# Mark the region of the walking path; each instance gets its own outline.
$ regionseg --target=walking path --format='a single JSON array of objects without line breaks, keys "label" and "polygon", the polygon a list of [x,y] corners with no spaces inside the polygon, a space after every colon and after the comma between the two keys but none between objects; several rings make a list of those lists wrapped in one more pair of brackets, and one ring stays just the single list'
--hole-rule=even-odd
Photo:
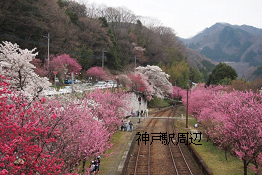
[{"label": "walking path", "polygon": [[[124,132],[125,131],[120,131],[114,135],[118,138],[114,138],[112,139],[114,143],[113,147],[108,151],[111,153],[113,153],[106,158],[106,157],[102,157],[101,161],[100,172],[99,174],[102,175],[113,175],[117,174],[117,172],[118,168],[122,166],[123,168],[123,159],[125,159],[127,152],[126,152],[128,145],[132,139],[133,134],[135,134],[135,131],[139,125],[143,122],[143,119],[138,117],[132,117],[127,119],[128,121],[131,120],[134,125],[133,124],[134,130],[133,132],[129,132],[129,125],[128,127],[128,131]],[[140,118],[140,123],[138,123],[139,121]],[[118,140],[118,142],[115,141]]]}]

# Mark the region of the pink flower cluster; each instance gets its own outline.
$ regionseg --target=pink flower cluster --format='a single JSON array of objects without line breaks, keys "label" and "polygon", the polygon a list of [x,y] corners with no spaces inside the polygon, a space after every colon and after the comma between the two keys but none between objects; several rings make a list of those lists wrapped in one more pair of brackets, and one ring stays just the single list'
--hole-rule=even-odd
[{"label": "pink flower cluster", "polygon": [[81,166],[79,164],[86,161],[90,157],[104,154],[105,150],[109,149],[112,145],[110,141],[111,136],[116,130],[123,116],[123,111],[128,110],[128,102],[127,100],[128,94],[120,90],[116,90],[112,92],[108,90],[105,91],[97,90],[86,95],[86,98],[81,100],[67,101],[60,99],[43,99],[29,103],[24,99],[16,97],[10,90],[8,85],[0,75],[0,174],[66,174]]},{"label": "pink flower cluster", "polygon": [[[252,168],[261,173],[262,162],[261,158],[262,144],[262,95],[249,91],[242,92],[234,90],[230,92],[226,92],[226,87],[219,86],[213,87],[208,87],[200,86],[190,92],[188,99],[189,113],[193,114],[206,129],[206,133],[211,140],[226,151],[240,158],[244,164],[244,172],[247,172],[247,166],[252,163],[255,166]],[[186,104],[186,96],[183,96],[183,103]]]}]

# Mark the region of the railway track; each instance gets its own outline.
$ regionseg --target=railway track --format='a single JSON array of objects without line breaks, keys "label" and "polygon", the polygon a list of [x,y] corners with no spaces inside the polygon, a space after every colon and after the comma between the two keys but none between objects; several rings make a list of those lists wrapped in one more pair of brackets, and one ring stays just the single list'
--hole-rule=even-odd
[{"label": "railway track", "polygon": [[[174,119],[170,119],[176,113],[177,106],[169,108],[157,111],[153,115],[153,117],[159,117],[157,118],[149,118],[147,122],[143,133],[149,135],[143,139],[147,140],[146,145],[141,138],[139,145],[135,145],[129,164],[128,173],[130,175],[146,175],[173,174],[175,175],[182,174],[193,175],[190,165],[193,162],[187,163],[187,156],[185,156],[180,145],[178,145],[171,143],[167,144],[168,139],[167,140],[163,139],[165,135],[168,136],[171,134],[175,133],[174,123]],[[161,116],[168,116],[168,118],[161,119]],[[178,139],[174,137],[173,143]]]},{"label": "railway track", "polygon": [[[143,144],[139,144],[138,153],[137,151],[135,162],[134,173],[130,173],[135,175],[138,174],[142,175],[145,174],[150,174],[150,147],[151,145],[149,144],[151,140],[150,141],[150,136],[148,142],[148,143]],[[152,119],[147,123],[146,128],[147,128],[145,133],[150,133],[155,125],[157,121],[157,120]],[[149,173],[146,173],[147,172]]]},{"label": "railway track", "polygon": [[[175,171],[177,175],[193,175],[193,174],[185,157],[180,145],[177,141],[178,141],[177,136],[177,132],[175,132],[174,121],[174,119],[172,119],[168,118],[166,124],[166,128],[168,135],[174,133],[175,135],[175,137],[172,143],[169,143],[168,145],[173,162],[174,168],[175,166]],[[172,117],[175,114],[176,108],[173,108],[168,116],[168,117]],[[173,144],[174,143],[176,144]]]}]

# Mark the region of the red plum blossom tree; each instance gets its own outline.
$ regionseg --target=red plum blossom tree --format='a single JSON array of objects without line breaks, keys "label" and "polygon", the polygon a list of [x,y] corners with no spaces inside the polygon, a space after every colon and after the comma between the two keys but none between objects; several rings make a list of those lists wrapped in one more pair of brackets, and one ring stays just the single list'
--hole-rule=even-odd
[{"label": "red plum blossom tree", "polygon": [[32,101],[29,105],[26,100],[22,101],[20,97],[18,98],[12,94],[9,86],[1,81],[0,86],[0,108],[0,174],[33,174],[37,173],[42,174],[67,174],[74,170],[84,166],[80,166],[80,162],[84,165],[87,159],[93,156],[103,155],[105,151],[111,147],[110,139],[112,135],[117,129],[122,119],[125,115],[126,111],[130,111],[129,106],[129,94],[119,89],[102,91],[98,89],[87,94],[86,98],[79,100],[64,101],[62,98],[41,99],[41,102]]},{"label": "red plum blossom tree", "polygon": [[35,67],[34,69],[35,73],[41,77],[46,77],[48,74],[48,72],[46,68],[44,70],[43,66],[44,66],[41,60],[36,58],[31,61],[31,62]]},{"label": "red plum blossom tree", "polygon": [[131,89],[130,90],[144,94],[147,100],[151,100],[152,99],[152,95],[154,91],[152,87],[152,86],[149,85],[148,78],[147,76],[138,72],[134,72],[133,74],[129,74],[128,77],[129,77],[131,81],[129,85],[127,86]]},{"label": "red plum blossom tree", "polygon": [[56,142],[60,133],[54,130],[50,131],[48,127],[43,127],[47,122],[48,119],[43,116],[36,117],[42,109],[42,103],[33,103],[28,108],[28,104],[19,97],[12,93],[9,85],[2,79],[6,79],[0,75],[0,145],[0,174],[60,174],[63,166],[63,160],[54,156],[54,154],[47,149],[49,145]]}]

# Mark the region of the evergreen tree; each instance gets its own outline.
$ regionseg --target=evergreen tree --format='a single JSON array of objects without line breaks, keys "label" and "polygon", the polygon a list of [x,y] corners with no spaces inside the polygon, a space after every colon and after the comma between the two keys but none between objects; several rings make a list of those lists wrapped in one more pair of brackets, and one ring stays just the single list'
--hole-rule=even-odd
[{"label": "evergreen tree", "polygon": [[210,84],[214,84],[216,85],[220,84],[223,85],[227,85],[231,83],[231,81],[236,79],[238,75],[237,74],[235,70],[230,66],[224,63],[219,63],[213,70],[208,79],[206,84],[209,86]]}]

